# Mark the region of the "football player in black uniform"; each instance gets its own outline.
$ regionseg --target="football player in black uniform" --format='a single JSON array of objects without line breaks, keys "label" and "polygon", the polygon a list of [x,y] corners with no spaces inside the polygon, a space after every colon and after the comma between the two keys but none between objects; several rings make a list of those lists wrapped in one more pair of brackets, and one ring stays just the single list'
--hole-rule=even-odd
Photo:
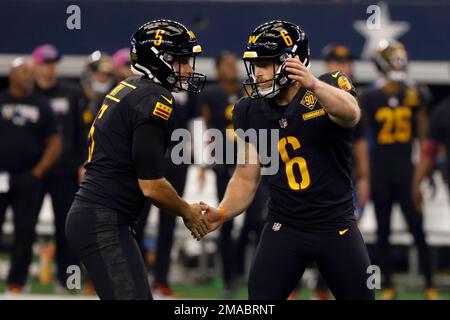
[{"label": "football player in black uniform", "polygon": [[[447,175],[450,174],[450,96],[434,108],[430,118],[427,138],[424,142],[421,149],[421,158],[416,168],[413,183],[413,199],[415,203],[416,209],[420,211],[422,207],[422,196],[420,188],[420,185],[423,179],[431,172],[434,167],[437,155],[441,149],[446,153],[447,159]],[[450,192],[450,179],[447,179],[448,189]]]},{"label": "football player in black uniform", "polygon": [[422,224],[422,215],[414,207],[411,194],[413,172],[412,153],[413,140],[417,135],[421,140],[425,135],[427,121],[426,108],[429,102],[428,94],[421,88],[409,82],[406,77],[407,53],[403,45],[399,42],[382,40],[374,57],[375,64],[383,76],[365,91],[360,97],[360,104],[363,110],[364,119],[373,139],[371,146],[371,188],[378,228],[377,233],[381,269],[385,276],[384,290],[381,295],[381,299],[393,299],[397,296],[391,280],[391,264],[389,239],[390,229],[390,220],[393,203],[398,202],[409,228],[415,240],[419,253],[420,264],[425,277],[427,289],[425,293],[426,298],[433,299],[437,297],[437,292],[433,289],[429,253]]},{"label": "football player in black uniform", "polygon": [[182,217],[195,239],[200,239],[208,232],[208,224],[198,204],[189,205],[181,198],[163,176],[164,154],[171,135],[173,114],[176,110],[171,91],[184,90],[199,93],[204,83],[206,76],[194,72],[195,66],[195,56],[202,52],[194,33],[178,22],[160,19],[149,22],[138,29],[131,39],[131,56],[133,69],[142,76],[131,77],[121,82],[106,96],[89,133],[90,144],[85,176],[69,212],[66,228],[67,238],[84,264],[100,298],[105,299],[152,299],[142,256],[133,235],[133,226],[144,205],[145,197],[162,209]]},{"label": "football player in black uniform", "polygon": [[[355,185],[355,214],[358,222],[361,217],[365,206],[369,198],[370,186],[370,175],[368,153],[368,145],[362,120],[354,128],[352,140],[353,158],[353,178]],[[353,63],[354,57],[349,48],[342,44],[330,43],[322,49],[322,56],[325,62],[325,72],[340,71],[353,80]],[[319,276],[315,292],[315,298],[322,300],[329,300],[329,296],[327,288],[322,277]]]},{"label": "football player in black uniform", "polygon": [[[245,82],[249,96],[240,100],[233,110],[233,122],[240,139],[245,141],[247,137],[242,133],[249,129],[268,129],[274,134],[279,133],[278,149],[274,151],[280,163],[277,173],[269,177],[270,195],[268,221],[263,230],[249,277],[249,299],[286,299],[301,278],[307,261],[316,261],[321,273],[335,297],[339,299],[374,299],[374,291],[367,286],[367,269],[370,263],[365,244],[355,222],[351,176],[351,141],[352,129],[360,119],[360,111],[350,80],[339,71],[324,74],[318,79],[312,75],[308,69],[310,62],[308,39],[306,33],[297,25],[284,21],[270,21],[256,28],[250,36],[243,56],[249,79]],[[210,229],[218,228],[223,222],[233,218],[245,210],[252,200],[260,179],[260,161],[246,161],[246,164],[237,164],[234,174],[228,185],[224,198],[217,209],[202,203],[210,222]],[[246,159],[258,159],[257,154],[271,153],[261,149],[259,144],[247,143],[245,149]]]},{"label": "football player in black uniform", "polygon": [[[172,260],[171,255],[174,239],[176,224],[176,216],[169,214],[163,210],[159,210],[159,216],[156,243],[156,260],[154,263],[154,272],[153,293],[163,298],[178,298],[179,296],[171,287],[169,274]],[[165,154],[164,167],[165,178],[171,184],[178,194],[182,195],[184,191],[186,183],[189,165],[186,163],[180,163],[176,164],[172,161],[171,156],[173,149],[180,142],[176,141],[171,141],[168,146]],[[196,95],[183,91],[173,93],[175,100],[177,112],[173,114],[172,122],[174,127],[188,130],[190,120],[197,116],[197,110],[195,100]],[[135,228],[136,234],[135,238],[139,245],[144,258],[148,257],[145,245],[145,231],[151,208],[151,202],[147,200],[143,210],[139,217]],[[146,258],[148,267],[151,267],[151,259]]]}]

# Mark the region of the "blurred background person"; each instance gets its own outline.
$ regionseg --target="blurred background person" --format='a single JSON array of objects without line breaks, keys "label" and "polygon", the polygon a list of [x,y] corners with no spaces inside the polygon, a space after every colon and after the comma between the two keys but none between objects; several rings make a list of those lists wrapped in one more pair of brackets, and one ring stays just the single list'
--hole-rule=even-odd
[{"label": "blurred background person", "polygon": [[[109,54],[95,49],[88,57],[81,74],[80,80],[85,100],[83,104],[83,111],[82,115],[84,124],[82,135],[87,138],[90,128],[100,108],[105,95],[115,86],[115,79],[113,73],[113,59]],[[85,170],[82,166],[79,171],[79,182],[83,180]],[[86,146],[82,153],[82,159],[86,160],[88,157],[88,149]]]},{"label": "blurred background person", "polygon": [[124,80],[129,77],[134,75],[130,67],[131,67],[130,48],[126,47],[121,49],[120,49],[114,53],[112,57],[113,61],[113,72],[115,79],[115,83],[119,83],[120,81]]},{"label": "blurred background person", "polygon": [[[420,186],[423,179],[430,174],[435,166],[437,156],[441,153],[446,157],[446,171],[447,175],[450,173],[450,162],[449,158],[450,146],[450,96],[449,96],[433,109],[430,119],[427,138],[422,145],[420,161],[416,167],[413,183],[413,197],[416,208],[418,211],[422,210],[423,204],[422,192]],[[448,191],[450,191],[450,180],[447,176],[447,180]]]},{"label": "blurred background person", "polygon": [[90,125],[101,106],[104,97],[113,87],[115,83],[115,79],[113,73],[113,59],[109,54],[96,50],[89,55],[81,75],[81,79],[80,79],[84,94],[87,100],[84,116],[84,122]]},{"label": "blurred background person", "polygon": [[19,293],[23,291],[27,281],[28,271],[32,256],[32,246],[35,239],[35,226],[38,218],[43,180],[51,167],[57,160],[61,152],[61,137],[57,130],[54,114],[45,98],[33,92],[33,70],[31,62],[22,58],[16,58],[11,65],[9,73],[9,88],[0,94],[0,147],[2,151],[0,155],[0,171],[6,178],[7,184],[0,194],[0,214],[2,223],[7,206],[11,205],[13,213],[14,233],[14,238],[11,250],[11,261],[7,284],[7,291],[14,293]]},{"label": "blurred background person", "polygon": [[439,296],[433,285],[429,248],[425,240],[422,212],[418,212],[414,206],[411,195],[413,171],[412,152],[414,139],[416,136],[421,144],[426,133],[427,119],[427,108],[430,102],[429,94],[423,89],[417,86],[408,80],[406,71],[408,60],[407,52],[402,44],[396,41],[390,41],[382,40],[374,56],[374,61],[382,76],[359,97],[365,120],[373,138],[371,146],[371,189],[377,223],[378,257],[381,263],[381,269],[384,275],[384,287],[380,299],[391,300],[396,298],[396,290],[392,281],[392,267],[391,246],[389,241],[391,214],[393,204],[398,202],[404,217],[418,249],[421,268],[425,278],[425,285],[424,298],[436,300]]},{"label": "blurred background person", "polygon": [[[61,57],[57,49],[51,43],[36,47],[32,53],[35,78],[35,92],[46,97],[55,116],[57,128],[62,135],[62,153],[58,160],[45,177],[43,183],[41,202],[41,208],[45,193],[49,194],[51,198],[54,216],[56,255],[58,288],[66,288],[67,267],[71,265],[77,265],[78,261],[67,245],[65,237],[65,220],[75,193],[78,189],[78,173],[84,161],[82,155],[87,145],[87,137],[83,134],[85,130],[82,116],[83,108],[83,94],[79,87],[59,80],[57,74],[58,63]],[[50,281],[50,267],[51,259],[45,256],[46,266],[41,273],[41,282]],[[47,255],[52,252],[53,242],[50,242],[43,250],[43,254]]]},{"label": "blurred background person", "polygon": [[[369,199],[370,193],[370,172],[368,144],[363,121],[360,121],[355,127],[353,131],[353,139],[352,143],[354,162],[353,175],[355,183],[355,205],[357,218],[360,219],[365,205]],[[353,79],[353,67],[354,55],[350,52],[349,48],[341,44],[330,44],[323,49],[322,53],[325,63],[325,71],[338,71],[343,73],[352,79]]]},{"label": "blurred background person", "polygon": [[[234,128],[231,121],[234,104],[244,95],[238,73],[237,58],[233,53],[225,51],[218,56],[215,61],[218,82],[207,85],[200,97],[200,105],[203,118],[208,129],[214,128],[220,130],[224,141],[223,152],[223,164],[214,164],[212,168],[216,176],[216,185],[217,195],[219,199],[223,198],[227,185],[233,173],[235,164],[226,164],[225,161],[227,157],[225,147],[225,139],[235,143],[236,139],[233,131],[225,131]],[[220,231],[218,245],[221,258],[224,287],[223,298],[231,299],[235,293],[237,277],[245,274],[245,267],[246,250],[252,236],[258,242],[263,224],[263,218],[268,198],[266,185],[263,179],[252,203],[246,212],[243,225],[237,240],[232,237],[233,221],[225,222]],[[203,185],[206,167],[201,167],[199,181]]]}]

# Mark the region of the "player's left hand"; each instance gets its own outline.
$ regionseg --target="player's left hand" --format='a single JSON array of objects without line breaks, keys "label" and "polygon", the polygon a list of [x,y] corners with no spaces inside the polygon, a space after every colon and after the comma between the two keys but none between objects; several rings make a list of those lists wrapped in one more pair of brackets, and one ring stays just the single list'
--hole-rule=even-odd
[{"label": "player's left hand", "polygon": [[200,205],[201,207],[204,212],[208,222],[209,228],[209,233],[219,228],[222,224],[222,219],[221,215],[220,210],[209,205],[202,201],[201,200]]},{"label": "player's left hand", "polygon": [[209,228],[207,219],[202,213],[202,209],[199,203],[190,204],[190,211],[185,213],[183,217],[183,221],[186,227],[191,231],[191,235],[197,240],[201,240],[208,232]]},{"label": "player's left hand", "polygon": [[298,55],[293,58],[288,58],[286,61],[286,70],[288,73],[288,78],[296,81],[300,83],[304,87],[312,91],[316,88],[316,86],[319,81],[300,61]]}]

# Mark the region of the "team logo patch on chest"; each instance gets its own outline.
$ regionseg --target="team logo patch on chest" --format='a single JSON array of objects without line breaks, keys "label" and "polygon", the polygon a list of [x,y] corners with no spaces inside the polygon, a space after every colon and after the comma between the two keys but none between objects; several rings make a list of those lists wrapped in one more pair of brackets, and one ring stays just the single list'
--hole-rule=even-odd
[{"label": "team logo patch on chest", "polygon": [[317,99],[311,91],[307,90],[302,99],[300,103],[302,105],[306,107],[311,110],[313,110],[317,102]]}]

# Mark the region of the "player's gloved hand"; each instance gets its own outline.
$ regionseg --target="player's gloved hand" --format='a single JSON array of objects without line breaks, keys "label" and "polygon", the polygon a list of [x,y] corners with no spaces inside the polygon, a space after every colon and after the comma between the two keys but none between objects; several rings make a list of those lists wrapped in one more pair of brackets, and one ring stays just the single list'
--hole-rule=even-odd
[{"label": "player's gloved hand", "polygon": [[205,215],[209,224],[209,232],[211,232],[219,228],[224,222],[224,215],[222,211],[221,213],[221,209],[215,208],[209,205],[202,201],[200,201],[200,204],[202,209],[205,213]]},{"label": "player's gloved hand", "polygon": [[191,235],[197,240],[201,240],[208,232],[208,224],[206,216],[203,215],[201,206],[197,203],[198,204],[190,204],[190,211],[185,214],[183,218],[183,221],[186,227],[191,231]]},{"label": "player's gloved hand", "polygon": [[309,70],[308,68],[303,65],[300,61],[298,55],[293,58],[288,58],[286,61],[286,70],[288,73],[288,78],[296,81],[300,83],[304,87],[309,90],[314,91],[319,81]]}]

